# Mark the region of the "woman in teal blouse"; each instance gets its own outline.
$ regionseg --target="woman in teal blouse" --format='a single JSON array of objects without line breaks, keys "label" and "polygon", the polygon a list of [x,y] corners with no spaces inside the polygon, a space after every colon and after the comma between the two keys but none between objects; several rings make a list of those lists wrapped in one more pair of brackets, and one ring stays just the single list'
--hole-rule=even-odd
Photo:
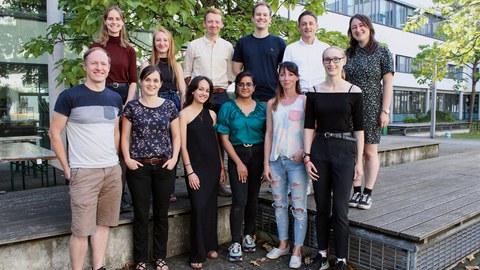
[{"label": "woman in teal blouse", "polygon": [[[263,170],[263,146],[265,130],[266,106],[261,102],[252,98],[255,89],[254,76],[248,72],[242,72],[237,75],[235,82],[236,86],[235,91],[236,99],[223,104],[219,113],[216,128],[220,135],[222,143],[229,156],[228,163],[228,170],[232,193],[232,203],[230,217],[230,223],[232,238],[232,243],[229,249],[228,259],[233,262],[242,260],[242,245],[245,252],[254,252],[256,247],[253,237],[258,204],[258,197],[261,184],[261,178]],[[241,235],[241,228],[245,221],[245,226],[243,232],[244,237],[242,242]]]}]

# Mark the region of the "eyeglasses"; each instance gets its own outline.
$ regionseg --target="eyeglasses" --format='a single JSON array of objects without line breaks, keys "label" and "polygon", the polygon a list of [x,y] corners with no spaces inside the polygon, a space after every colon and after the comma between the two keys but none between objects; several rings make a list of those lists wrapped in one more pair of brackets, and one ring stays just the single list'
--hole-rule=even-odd
[{"label": "eyeglasses", "polygon": [[254,86],[253,82],[248,82],[246,83],[240,82],[236,84],[238,85],[237,86],[240,88],[252,88]]},{"label": "eyeglasses", "polygon": [[330,64],[328,63],[332,62],[336,64],[340,62],[340,60],[344,58],[345,57],[340,58],[336,58],[337,57],[333,58],[324,58],[323,61],[324,64]]}]

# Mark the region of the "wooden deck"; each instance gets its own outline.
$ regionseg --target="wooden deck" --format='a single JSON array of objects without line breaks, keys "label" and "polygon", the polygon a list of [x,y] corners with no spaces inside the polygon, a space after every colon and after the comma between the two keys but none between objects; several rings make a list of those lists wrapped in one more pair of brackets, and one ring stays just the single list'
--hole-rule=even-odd
[{"label": "wooden deck", "polygon": [[381,170],[378,183],[375,188],[373,196],[374,204],[371,210],[363,211],[356,209],[351,210],[349,216],[351,224],[379,231],[391,235],[420,242],[427,242],[433,236],[480,215],[480,187],[478,183],[480,174],[480,151],[448,156],[385,168]]},{"label": "wooden deck", "polygon": [[[471,253],[480,249],[480,163],[480,150],[473,151],[381,168],[377,183],[373,193],[373,205],[370,210],[350,209],[349,215],[350,225],[349,261],[354,263],[361,269],[445,269]],[[276,233],[273,210],[271,206],[272,198],[271,193],[263,192],[260,196],[264,206],[262,215],[266,224],[261,225],[264,230]],[[306,245],[316,246],[316,237],[313,228],[315,212],[314,198],[310,195],[308,202],[310,226],[307,234]]]}]

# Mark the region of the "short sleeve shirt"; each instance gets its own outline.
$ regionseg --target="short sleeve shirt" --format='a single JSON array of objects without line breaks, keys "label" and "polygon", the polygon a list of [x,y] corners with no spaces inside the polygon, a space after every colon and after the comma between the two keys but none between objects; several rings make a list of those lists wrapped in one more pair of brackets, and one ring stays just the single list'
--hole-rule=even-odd
[{"label": "short sleeve shirt", "polygon": [[54,111],[68,117],[66,128],[68,142],[69,162],[70,168],[104,168],[116,165],[119,161],[115,145],[115,126],[117,118],[121,113],[122,105],[122,101],[120,95],[113,91],[107,88],[100,92],[89,89],[84,83],[62,92],[59,96],[54,107]]},{"label": "short sleeve shirt", "polygon": [[253,73],[255,80],[256,88],[253,96],[261,101],[266,102],[274,96],[278,83],[278,66],[282,61],[286,45],[284,41],[279,37],[271,34],[263,38],[256,38],[251,34],[239,39],[235,47],[232,60],[236,62],[241,62],[244,66],[244,70]]},{"label": "short sleeve shirt", "polygon": [[171,122],[178,117],[178,112],[174,103],[170,100],[166,100],[160,106],[153,108],[145,106],[138,101],[140,100],[132,100],[125,106],[123,114],[126,119],[132,123],[130,150],[130,154],[131,158],[160,158],[162,157],[171,158],[173,154],[170,127]]},{"label": "short sleeve shirt", "polygon": [[216,131],[222,134],[229,134],[229,138],[233,146],[240,145],[244,143],[249,144],[256,144],[264,142],[264,137],[266,126],[266,105],[256,99],[256,108],[247,116],[243,113],[234,100],[230,100],[223,105],[220,110],[215,127]]}]

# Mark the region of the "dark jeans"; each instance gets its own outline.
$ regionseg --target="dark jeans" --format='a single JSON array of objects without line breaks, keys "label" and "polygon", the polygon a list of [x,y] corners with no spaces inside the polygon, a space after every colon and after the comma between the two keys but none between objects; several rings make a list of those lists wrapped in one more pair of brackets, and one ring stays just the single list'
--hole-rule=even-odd
[{"label": "dark jeans", "polygon": [[134,170],[127,170],[127,181],[130,191],[132,199],[134,214],[133,232],[134,252],[134,258],[135,262],[147,262],[148,256],[148,222],[150,206],[150,198],[153,197],[153,253],[154,259],[165,259],[166,255],[168,235],[168,218],[169,200],[171,193],[171,189],[175,179],[174,171],[162,167],[162,165],[154,165],[144,164],[144,166]]},{"label": "dark jeans", "polygon": [[176,107],[178,112],[180,112],[180,98],[177,90],[172,89],[168,89],[168,90],[158,92],[158,96],[165,99],[170,100],[174,103]]},{"label": "dark jeans", "polygon": [[126,104],[125,103],[127,99],[129,87],[128,85],[122,86],[120,86],[116,88],[110,87],[112,86],[107,85],[108,88],[116,92],[121,96],[122,100],[122,104]]},{"label": "dark jeans", "polygon": [[[327,250],[331,225],[333,228],[334,234],[335,254],[337,258],[347,258],[348,250],[348,240],[349,236],[348,203],[354,176],[354,172],[356,148],[356,143],[352,141],[337,139],[323,139],[318,136],[316,136],[312,144],[311,151],[311,159],[318,171],[319,179],[313,182],[314,193],[316,205],[316,221],[317,241],[319,250]],[[333,207],[332,204],[332,190],[333,192]]]},{"label": "dark jeans", "polygon": [[241,231],[242,225],[245,220],[244,235],[254,235],[256,218],[258,206],[258,197],[261,184],[261,178],[263,171],[263,161],[264,151],[263,142],[250,147],[238,146],[234,146],[235,151],[247,168],[248,172],[248,177],[246,183],[243,183],[239,181],[237,169],[235,164],[229,157],[228,164],[228,170],[232,194],[232,203],[230,217],[230,223],[232,239],[232,242],[241,242]]},{"label": "dark jeans", "polygon": [[210,100],[212,110],[218,115],[219,112],[222,105],[228,101],[229,101],[229,98],[227,92],[225,91],[226,92],[218,93],[213,93]]}]

